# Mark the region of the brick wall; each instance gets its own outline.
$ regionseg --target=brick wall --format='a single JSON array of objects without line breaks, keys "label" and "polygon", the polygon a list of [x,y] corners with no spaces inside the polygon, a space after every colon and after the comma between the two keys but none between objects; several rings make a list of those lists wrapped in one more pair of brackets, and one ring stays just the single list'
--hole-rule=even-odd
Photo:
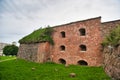
[{"label": "brick wall", "polygon": [[39,63],[44,62],[50,61],[50,55],[51,45],[47,42],[43,42],[45,43],[40,43],[40,45],[38,47],[37,62],[41,62]]},{"label": "brick wall", "polygon": [[[101,40],[101,34],[100,30],[101,22],[101,18],[99,17],[97,18],[92,19],[76,22],[75,22],[67,24],[54,27],[55,32],[53,34],[53,39],[55,44],[54,45],[52,51],[52,60],[57,63],[61,63],[59,61],[59,59],[64,59],[66,62],[66,64],[78,64],[77,62],[81,60],[83,60],[87,62],[89,66],[100,66],[102,63],[102,54],[100,50],[101,50],[101,44],[100,46]],[[86,30],[86,35],[84,36],[80,36],[79,28],[80,29],[83,28]],[[85,51],[81,51],[79,47],[82,44],[86,45],[87,50]],[[64,31],[66,37],[64,38],[61,37],[61,32]],[[65,51],[61,51],[60,46],[63,45],[65,46]]]}]

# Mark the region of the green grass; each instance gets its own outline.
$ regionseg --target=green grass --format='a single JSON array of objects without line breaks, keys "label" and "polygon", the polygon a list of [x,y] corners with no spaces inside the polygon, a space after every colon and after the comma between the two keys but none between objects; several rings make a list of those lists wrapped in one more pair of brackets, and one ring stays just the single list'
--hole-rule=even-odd
[{"label": "green grass", "polygon": [[0,61],[3,61],[4,60],[16,58],[15,56],[0,56]]},{"label": "green grass", "polygon": [[[63,66],[65,65],[60,64],[50,63],[46,63],[40,64],[27,61],[19,59],[15,60],[13,60],[2,62],[0,62],[0,80],[110,80],[110,78],[104,73],[106,72],[104,72],[102,67],[95,67],[79,66],[71,65],[67,67]],[[76,73],[76,77],[73,78],[69,77],[69,73]],[[34,68],[36,69],[31,69]]]},{"label": "green grass", "polygon": [[19,40],[19,43],[26,43],[24,44],[29,43],[35,43],[48,41],[49,42],[52,44],[53,44],[53,41],[51,35],[53,31],[53,29],[52,28],[48,26],[47,28],[42,28],[44,29],[41,28],[37,30],[36,30],[30,34],[26,36]]}]

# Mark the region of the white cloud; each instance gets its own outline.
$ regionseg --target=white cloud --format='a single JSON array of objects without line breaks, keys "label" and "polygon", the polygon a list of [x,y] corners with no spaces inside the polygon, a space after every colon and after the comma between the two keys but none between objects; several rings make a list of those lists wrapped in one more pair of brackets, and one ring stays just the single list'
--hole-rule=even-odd
[{"label": "white cloud", "polygon": [[79,0],[1,0],[0,3],[0,41],[4,42],[8,42],[17,41],[24,36],[30,33],[34,30],[48,25],[57,25],[66,23],[74,21],[81,20],[94,17],[101,16],[102,16],[102,21],[107,21],[111,20],[120,19],[120,14],[119,16],[120,10],[120,1],[118,0]]}]

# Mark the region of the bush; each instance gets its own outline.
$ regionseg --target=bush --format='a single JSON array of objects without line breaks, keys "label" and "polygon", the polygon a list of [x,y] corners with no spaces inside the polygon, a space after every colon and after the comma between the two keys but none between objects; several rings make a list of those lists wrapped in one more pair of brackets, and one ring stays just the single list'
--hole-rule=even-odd
[{"label": "bush", "polygon": [[116,46],[120,44],[120,26],[118,26],[118,27],[112,30],[110,34],[106,36],[102,43],[103,46],[109,46],[107,45]]},{"label": "bush", "polygon": [[7,45],[9,46],[5,46],[3,49],[3,54],[8,55],[17,55],[18,49],[18,47],[14,45]]}]

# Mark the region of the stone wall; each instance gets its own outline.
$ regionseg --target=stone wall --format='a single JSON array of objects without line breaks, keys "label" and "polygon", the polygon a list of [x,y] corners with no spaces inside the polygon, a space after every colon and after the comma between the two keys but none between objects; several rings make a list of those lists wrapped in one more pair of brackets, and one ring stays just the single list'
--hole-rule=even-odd
[{"label": "stone wall", "polygon": [[120,80],[120,46],[116,47],[118,48],[109,49],[108,47],[104,49],[104,68],[107,74],[112,77],[112,78],[116,80]]},{"label": "stone wall", "polygon": [[20,58],[31,61],[36,62],[46,62],[49,56],[50,56],[50,52],[49,51],[50,47],[48,46],[50,46],[48,42],[43,42],[41,43],[35,43],[31,44],[33,43],[29,44],[20,44],[19,50],[18,53],[18,58]]},{"label": "stone wall", "polygon": [[37,53],[39,44],[37,43],[35,44],[20,44],[19,51],[18,52],[18,56],[17,54],[18,58],[21,58],[27,60],[36,62],[37,60]]},{"label": "stone wall", "polygon": [[[116,80],[120,80],[120,45],[118,48],[110,49],[107,47],[105,48],[103,53],[104,55],[103,54],[104,58],[104,68],[107,74]],[[101,36],[103,40],[107,34],[108,35],[114,28],[115,28],[120,25],[120,20],[118,20],[114,21],[106,22],[102,23],[101,28],[102,36]]]},{"label": "stone wall", "polygon": [[[57,26],[54,27],[55,32],[53,34],[53,39],[55,44],[54,45],[52,51],[52,60],[57,63],[60,63],[59,60],[62,59],[66,61],[66,64],[78,64],[78,61],[82,60],[88,63],[89,66],[99,66],[101,65],[103,61],[102,56],[101,47],[100,42],[101,44],[101,34],[100,30],[101,22],[101,18],[99,17],[97,18],[96,18],[80,21],[67,24],[63,25]],[[79,29],[82,29],[83,27],[86,31],[86,32],[85,36],[80,36],[80,32]],[[86,46],[87,50],[85,51],[81,51],[80,49],[80,45],[82,45],[82,44]],[[63,45],[65,46],[65,51],[61,51],[60,46]],[[64,31],[65,33],[65,38],[62,38],[61,36],[61,32]]]}]

